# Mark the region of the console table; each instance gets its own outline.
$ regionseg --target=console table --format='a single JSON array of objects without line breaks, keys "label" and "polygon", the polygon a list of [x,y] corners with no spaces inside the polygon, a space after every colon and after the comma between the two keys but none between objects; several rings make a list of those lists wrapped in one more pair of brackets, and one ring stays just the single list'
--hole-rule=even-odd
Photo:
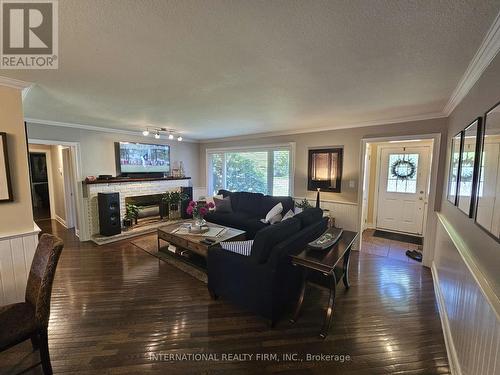
[{"label": "console table", "polygon": [[349,288],[348,271],[351,248],[358,234],[357,232],[348,231],[344,231],[337,243],[327,250],[320,250],[306,249],[297,255],[291,256],[292,264],[303,269],[303,274],[301,290],[297,302],[294,315],[290,322],[295,323],[299,317],[301,308],[304,300],[305,292],[308,281],[308,277],[312,272],[318,273],[326,278],[327,284],[330,294],[327,308],[323,324],[320,333],[320,337],[324,339],[327,335],[329,330],[332,318],[335,301],[336,286],[342,277],[345,288]]}]

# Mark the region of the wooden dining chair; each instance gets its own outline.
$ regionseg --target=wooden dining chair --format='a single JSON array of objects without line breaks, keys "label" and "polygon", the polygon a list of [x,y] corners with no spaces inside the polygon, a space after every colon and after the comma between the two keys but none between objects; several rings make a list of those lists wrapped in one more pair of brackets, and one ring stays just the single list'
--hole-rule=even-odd
[{"label": "wooden dining chair", "polygon": [[63,241],[54,235],[43,234],[39,240],[31,266],[26,289],[25,302],[11,304],[0,307],[0,352],[31,338],[33,350],[40,349],[41,364],[45,375],[52,374],[48,345],[48,327],[52,287],[58,261],[63,248]]}]

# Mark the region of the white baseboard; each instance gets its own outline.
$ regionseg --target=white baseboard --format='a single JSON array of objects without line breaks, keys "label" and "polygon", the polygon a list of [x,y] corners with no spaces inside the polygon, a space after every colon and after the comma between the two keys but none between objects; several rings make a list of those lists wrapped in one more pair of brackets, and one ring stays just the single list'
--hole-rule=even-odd
[{"label": "white baseboard", "polygon": [[462,375],[457,353],[456,350],[451,332],[448,316],[446,311],[444,299],[441,292],[439,284],[438,272],[436,266],[434,262],[432,262],[431,270],[435,293],[438,304],[440,318],[444,336],[447,353],[450,364],[450,370],[453,375]]},{"label": "white baseboard", "polygon": [[55,220],[57,221],[66,228],[67,228],[67,226],[66,221],[56,214],[55,216]]}]

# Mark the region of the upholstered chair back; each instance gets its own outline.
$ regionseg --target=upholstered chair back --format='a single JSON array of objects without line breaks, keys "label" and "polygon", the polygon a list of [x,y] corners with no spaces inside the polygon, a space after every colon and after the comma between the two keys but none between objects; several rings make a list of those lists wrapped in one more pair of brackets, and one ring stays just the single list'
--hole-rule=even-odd
[{"label": "upholstered chair back", "polygon": [[28,279],[25,300],[35,308],[35,315],[37,326],[40,328],[48,326],[50,311],[50,303],[53,281],[59,258],[63,248],[63,244],[62,240],[55,236],[48,234],[43,234],[40,238],[32,263]]}]

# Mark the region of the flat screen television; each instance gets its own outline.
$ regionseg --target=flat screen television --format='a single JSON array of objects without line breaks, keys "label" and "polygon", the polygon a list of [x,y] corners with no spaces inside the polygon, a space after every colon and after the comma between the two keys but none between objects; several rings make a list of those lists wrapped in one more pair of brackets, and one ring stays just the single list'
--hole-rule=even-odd
[{"label": "flat screen television", "polygon": [[170,146],[159,144],[151,144],[124,142],[119,142],[115,143],[116,153],[117,174],[124,176],[133,175],[153,175],[168,174],[170,171]]}]

